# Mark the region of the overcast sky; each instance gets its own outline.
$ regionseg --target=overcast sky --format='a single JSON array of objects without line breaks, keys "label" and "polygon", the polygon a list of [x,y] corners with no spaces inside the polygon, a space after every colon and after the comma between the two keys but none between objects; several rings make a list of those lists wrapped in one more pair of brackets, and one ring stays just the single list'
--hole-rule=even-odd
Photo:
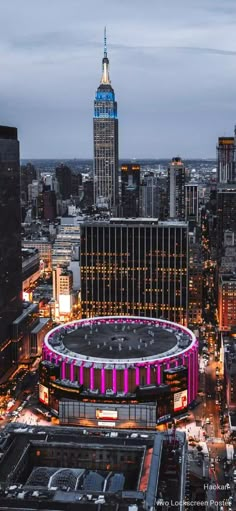
[{"label": "overcast sky", "polygon": [[0,123],[18,126],[22,158],[84,158],[93,156],[92,133],[93,103],[96,89],[100,83],[103,51],[103,27],[107,25],[107,41],[110,64],[110,75],[118,104],[119,126],[119,157],[167,158],[180,154],[183,158],[200,157],[214,157],[217,137],[223,135],[232,135],[236,118],[236,0],[6,0],[0,0]]}]

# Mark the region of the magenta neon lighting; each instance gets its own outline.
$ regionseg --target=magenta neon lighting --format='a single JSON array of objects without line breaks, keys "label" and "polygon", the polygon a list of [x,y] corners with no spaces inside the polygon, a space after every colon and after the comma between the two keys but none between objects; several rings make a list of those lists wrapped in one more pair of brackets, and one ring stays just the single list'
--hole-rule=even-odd
[{"label": "magenta neon lighting", "polygon": [[62,379],[65,379],[66,369],[66,364],[65,359],[62,363],[62,367],[61,365],[62,369]]},{"label": "magenta neon lighting", "polygon": [[81,365],[80,368],[79,372],[80,374],[80,384],[82,385],[84,382],[84,378],[83,365]]},{"label": "magenta neon lighting", "polygon": [[74,379],[74,363],[72,363],[70,367],[70,379],[73,383]]},{"label": "magenta neon lighting", "polygon": [[128,393],[128,368],[125,368],[124,371],[124,392],[127,393]]},{"label": "magenta neon lighting", "polygon": [[90,389],[93,390],[94,390],[94,369],[93,365],[90,369]]},{"label": "magenta neon lighting", "polygon": [[102,394],[104,394],[106,390],[106,386],[105,371],[104,366],[101,370],[101,390]]},{"label": "magenta neon lighting", "polygon": [[117,393],[117,379],[116,368],[113,368],[112,373],[113,388],[113,392],[116,393]]}]

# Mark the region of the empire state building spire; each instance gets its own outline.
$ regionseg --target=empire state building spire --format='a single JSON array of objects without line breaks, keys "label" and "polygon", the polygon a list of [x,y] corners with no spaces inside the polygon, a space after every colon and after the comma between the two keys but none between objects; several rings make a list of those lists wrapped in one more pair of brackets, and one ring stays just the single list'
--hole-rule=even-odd
[{"label": "empire state building spire", "polygon": [[105,84],[103,85],[109,84],[111,83],[109,75],[109,61],[107,55],[107,47],[106,30],[106,26],[104,29],[104,56],[102,62],[102,73],[101,84]]},{"label": "empire state building spire", "polygon": [[106,27],[104,30],[104,54],[102,62],[103,69],[101,81],[95,95],[93,125],[94,131],[93,135],[94,147],[94,204],[98,207],[108,207],[115,216],[119,200],[118,177],[118,127],[117,104],[109,76],[109,62],[107,54]]}]

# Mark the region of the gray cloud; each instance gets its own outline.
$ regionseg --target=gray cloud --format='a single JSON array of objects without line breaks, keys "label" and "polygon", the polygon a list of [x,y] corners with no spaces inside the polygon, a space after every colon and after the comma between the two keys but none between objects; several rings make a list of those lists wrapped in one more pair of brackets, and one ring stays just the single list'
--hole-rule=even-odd
[{"label": "gray cloud", "polygon": [[236,70],[232,59],[236,54],[236,0],[200,0],[193,2],[186,0],[149,0],[145,3],[141,0],[88,0],[82,3],[77,0],[43,0],[39,3],[30,1],[9,0],[1,5],[0,60],[1,71],[0,86],[0,101],[1,123],[11,123],[19,127],[22,157],[92,157],[92,123],[94,95],[101,76],[103,26],[107,24],[110,72],[118,103],[120,130],[120,157],[170,157],[178,152],[184,157],[196,156],[207,157],[215,154],[216,138],[223,133],[232,133],[235,120],[235,92]]}]

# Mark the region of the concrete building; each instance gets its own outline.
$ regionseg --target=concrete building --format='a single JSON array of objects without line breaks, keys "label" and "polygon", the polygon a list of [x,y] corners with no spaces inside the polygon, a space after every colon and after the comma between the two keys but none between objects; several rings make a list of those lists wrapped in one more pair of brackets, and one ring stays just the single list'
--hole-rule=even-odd
[{"label": "concrete building", "polygon": [[141,182],[140,189],[140,217],[145,218],[149,217],[152,218],[160,218],[160,189],[159,180],[157,176],[153,173],[149,172],[144,175]]},{"label": "concrete building", "polygon": [[199,205],[198,188],[198,184],[196,183],[187,183],[189,184],[185,184],[185,219],[188,220],[194,220],[197,224],[199,220]]},{"label": "concrete building", "polygon": [[194,325],[200,324],[202,321],[202,315],[203,293],[203,277],[202,273],[203,269],[202,256],[202,248],[197,238],[196,229],[195,227],[192,232],[189,232],[189,291],[188,295],[189,299],[189,307],[188,316],[189,324]]},{"label": "concrete building", "polygon": [[219,322],[219,329],[222,331],[230,331],[232,327],[236,326],[236,273],[231,273],[229,274],[221,274],[219,278],[218,304]]},{"label": "concrete building", "polygon": [[[217,180],[219,184],[223,184],[236,183],[236,148],[235,137],[219,137],[218,141],[217,152]],[[236,134],[236,128],[235,130],[235,136]]]},{"label": "concrete building", "polygon": [[185,168],[183,163],[180,157],[175,157],[177,158],[173,158],[169,165],[168,170],[168,192],[169,214],[169,218],[173,219],[184,220],[185,218]]},{"label": "concrete building", "polygon": [[18,427],[12,424],[2,432],[1,447],[3,455],[0,461],[0,482],[2,490],[0,494],[0,508],[18,511],[29,509],[36,511],[36,509],[70,511],[149,511],[162,508],[158,507],[164,500],[180,502],[175,507],[176,511],[182,511],[185,492],[187,460],[187,446],[185,434],[178,431],[175,433],[145,432],[141,438],[135,430],[124,436],[115,431],[106,431],[98,437],[94,434],[84,435],[88,432],[77,428],[49,427]]},{"label": "concrete building", "polygon": [[39,251],[40,259],[43,262],[45,269],[51,270],[52,266],[52,242],[50,241],[46,238],[42,237],[43,238],[29,239],[24,239],[22,240],[22,244],[23,248],[28,249],[33,248],[31,249],[36,249]]},{"label": "concrete building", "polygon": [[121,167],[121,209],[123,217],[139,217],[139,209],[140,187],[140,165],[135,163],[136,164],[128,163],[124,163]]},{"label": "concrete building", "polygon": [[23,292],[31,286],[31,284],[35,282],[40,276],[41,271],[40,268],[40,260],[39,253],[38,249],[32,248],[22,248],[21,252],[22,254],[22,284]]}]

